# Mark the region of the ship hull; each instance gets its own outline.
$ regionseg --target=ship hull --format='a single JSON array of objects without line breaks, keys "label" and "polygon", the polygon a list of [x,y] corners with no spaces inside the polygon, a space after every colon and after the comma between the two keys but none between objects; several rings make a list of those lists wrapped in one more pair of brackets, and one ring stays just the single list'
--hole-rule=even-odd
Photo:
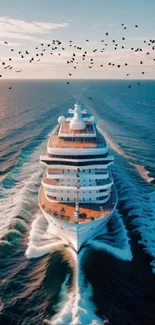
[{"label": "ship hull", "polygon": [[65,222],[50,215],[40,206],[40,208],[46,219],[48,223],[48,233],[51,233],[56,232],[58,236],[62,238],[63,241],[64,239],[64,244],[69,245],[78,252],[82,246],[83,245],[87,243],[90,239],[92,239],[98,235],[106,232],[106,226],[108,221],[109,221],[113,214],[117,204],[117,194],[116,189],[114,186],[115,196],[115,203],[113,207],[113,209],[110,214],[103,218],[86,223],[76,223],[78,224],[73,223]]}]

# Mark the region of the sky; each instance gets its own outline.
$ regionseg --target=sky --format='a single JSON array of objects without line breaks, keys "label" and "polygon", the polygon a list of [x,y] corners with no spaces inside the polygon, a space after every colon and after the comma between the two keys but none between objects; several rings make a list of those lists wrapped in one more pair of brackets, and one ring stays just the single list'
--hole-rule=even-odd
[{"label": "sky", "polygon": [[[149,44],[149,40],[155,38],[155,21],[154,17],[155,7],[155,0],[132,0],[128,1],[122,0],[36,0],[0,0],[0,73],[4,79],[12,78],[43,79],[60,78],[65,79],[69,78],[68,72],[72,74],[71,78],[86,79],[125,79],[128,73],[130,79],[155,79],[155,52]],[[61,46],[51,56],[52,47],[47,48],[47,44],[52,42],[53,39],[62,41]],[[71,60],[73,51],[76,55],[75,64],[66,64],[67,60]],[[82,52],[87,50],[87,60],[82,60]],[[131,51],[131,47],[137,48],[143,48],[142,52]],[[94,58],[94,64],[91,70],[88,66],[90,65],[90,58]],[[81,46],[83,51],[75,49],[74,45]],[[43,56],[36,56],[37,53],[41,53],[43,49],[47,50],[43,52]],[[9,64],[14,67],[11,69],[3,69]],[[118,45],[117,51],[114,48],[114,39]],[[73,41],[73,47],[68,46],[71,39]],[[25,55],[25,50],[29,51],[29,55]],[[32,63],[29,62],[32,57],[35,59]],[[111,61],[115,66],[107,65]],[[128,28],[124,31],[122,24]],[[144,62],[143,66],[139,64],[141,60]],[[93,50],[96,48],[98,49],[94,54]],[[134,28],[136,23],[139,28]],[[13,61],[8,61],[10,56]],[[121,63],[121,68],[116,67]],[[21,58],[21,54],[24,54],[24,58]],[[142,71],[145,71],[145,75],[142,75]],[[108,31],[108,36],[104,35]],[[121,40],[123,36],[126,40]],[[61,50],[63,46],[66,50]],[[127,61],[128,66],[124,66]],[[72,68],[76,64],[76,69]],[[44,43],[43,47],[39,44]],[[89,42],[85,41],[89,38]],[[104,39],[104,43],[100,41]],[[120,48],[124,45],[124,49]],[[34,49],[38,46],[38,50]],[[14,51],[10,51],[13,47]],[[149,51],[149,55],[145,54]],[[7,41],[8,44],[3,43]]]}]

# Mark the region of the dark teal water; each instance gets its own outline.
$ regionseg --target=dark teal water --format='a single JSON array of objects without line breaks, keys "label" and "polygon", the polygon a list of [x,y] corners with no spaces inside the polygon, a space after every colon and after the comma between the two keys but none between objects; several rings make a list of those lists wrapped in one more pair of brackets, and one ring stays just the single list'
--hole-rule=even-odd
[{"label": "dark teal water", "polygon": [[[91,285],[84,307],[85,313],[90,314],[86,321],[82,314],[80,320],[82,325],[91,324],[91,315],[89,301],[96,307],[94,314],[101,320],[108,319],[109,324],[136,325],[155,324],[154,302],[155,298],[155,242],[154,238],[155,230],[155,190],[154,186],[155,168],[155,81],[142,81],[140,87],[135,80],[131,82],[132,86],[129,90],[127,81],[110,81],[74,81],[69,86],[63,81],[0,81],[0,177],[1,181],[0,194],[0,237],[1,241],[0,252],[0,324],[20,324],[25,325],[38,324],[46,324],[49,319],[51,324],[70,324],[74,317],[60,322],[60,318],[54,323],[51,319],[53,315],[59,313],[63,308],[64,294],[68,295],[68,287],[72,288],[71,284],[74,272],[71,260],[66,258],[65,252],[56,252],[37,258],[27,260],[25,253],[34,221],[39,214],[37,196],[43,172],[39,165],[39,155],[45,151],[48,135],[57,122],[58,116],[67,113],[68,108],[72,108],[77,99],[89,112],[97,117],[99,124],[103,130],[111,150],[115,156],[113,171],[119,198],[119,203],[116,218],[122,221],[128,232],[114,221],[108,225],[110,236],[98,239],[104,244],[108,243],[106,249],[101,250],[99,245],[94,243],[94,247],[89,247],[83,263],[83,273],[85,278]],[[126,261],[130,249],[134,258],[130,261]],[[128,249],[123,251],[124,242],[129,240]],[[115,245],[121,249],[118,254],[114,249]],[[66,289],[65,284],[67,274],[69,278]],[[12,89],[8,90],[11,82]]]}]

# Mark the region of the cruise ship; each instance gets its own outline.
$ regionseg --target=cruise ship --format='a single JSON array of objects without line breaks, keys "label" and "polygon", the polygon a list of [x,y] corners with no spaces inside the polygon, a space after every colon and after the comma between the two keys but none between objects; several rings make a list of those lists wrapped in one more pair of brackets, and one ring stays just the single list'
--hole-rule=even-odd
[{"label": "cruise ship", "polygon": [[86,109],[81,109],[80,105],[76,103],[73,109],[69,109],[69,117],[60,116],[58,119],[58,124],[50,136],[48,141],[46,154],[40,157],[40,162],[45,165],[45,172],[39,192],[39,205],[41,210],[49,223],[49,231],[54,227],[59,237],[63,238],[67,244],[74,248],[78,252],[83,244],[85,244],[92,238],[105,231],[107,222],[110,219],[117,204],[117,194],[110,167],[114,160],[113,156],[108,154],[108,148],[101,129],[97,125],[96,117],[88,115]]}]

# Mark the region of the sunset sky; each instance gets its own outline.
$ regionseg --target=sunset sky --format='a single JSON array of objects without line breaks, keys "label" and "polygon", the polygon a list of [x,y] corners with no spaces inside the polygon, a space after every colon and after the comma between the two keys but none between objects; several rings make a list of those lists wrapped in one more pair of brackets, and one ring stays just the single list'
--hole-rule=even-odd
[{"label": "sunset sky", "polygon": [[[155,0],[131,0],[129,1],[119,0],[27,0],[0,0],[0,73],[3,78],[68,78],[68,72],[73,73],[72,78],[100,78],[126,78],[126,73],[130,74],[129,78],[155,78],[155,51],[148,44],[150,39],[155,39],[155,21],[154,17],[155,9]],[[58,50],[50,56],[51,48],[47,48],[47,44],[52,42],[53,39],[62,41],[62,43]],[[67,65],[66,61],[71,59],[73,51],[76,55],[77,69],[73,69],[73,64]],[[80,51],[73,47],[69,47],[69,40],[73,40],[73,45],[81,46],[83,51]],[[116,66],[107,66],[109,62],[123,65],[119,70]],[[26,49],[31,55],[24,55],[23,59],[19,56],[19,50],[24,54]],[[94,58],[94,64],[92,69],[88,68],[90,58]],[[131,51],[131,47],[138,48],[143,48],[143,52],[137,52]],[[5,66],[10,64],[13,66],[12,70],[3,68],[2,62],[5,62]],[[81,57],[84,51],[87,51],[87,58],[84,62]],[[46,50],[43,56],[36,57],[36,53],[40,53],[45,48]],[[118,49],[114,51],[114,39],[118,45]],[[122,22],[127,28],[125,31],[121,25]],[[33,56],[35,59],[31,64],[29,61]],[[106,47],[100,40],[105,39]],[[145,63],[142,65],[138,64],[141,60]],[[140,73],[145,70],[145,77]],[[91,53],[97,47],[97,52]],[[104,46],[105,48],[103,54],[101,51]],[[139,28],[134,28],[136,23]],[[90,39],[88,44],[85,39]],[[39,43],[44,43],[43,48]],[[10,56],[13,61],[8,61]],[[127,62],[129,66],[123,66]],[[108,31],[108,36],[104,35]],[[125,37],[124,42],[121,37]],[[145,39],[148,43],[143,43]],[[5,40],[9,44],[4,44]],[[40,58],[40,63],[36,60]],[[103,63],[103,68],[99,67]],[[17,74],[18,70],[23,70]],[[123,44],[124,49],[120,48]],[[38,46],[39,50],[34,49]],[[61,50],[64,46],[65,51]],[[147,51],[151,54],[146,55]]]}]

